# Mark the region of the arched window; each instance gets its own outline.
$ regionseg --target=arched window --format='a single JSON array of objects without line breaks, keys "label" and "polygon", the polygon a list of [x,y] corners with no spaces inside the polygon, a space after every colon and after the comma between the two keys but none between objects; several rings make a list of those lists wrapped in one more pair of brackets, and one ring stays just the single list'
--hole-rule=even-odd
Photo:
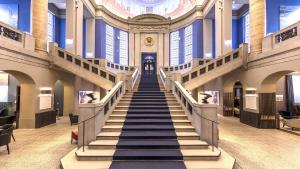
[{"label": "arched window", "polygon": [[114,30],[112,26],[108,25],[106,25],[106,42],[105,40],[106,44],[105,43],[106,47],[106,59],[111,62],[114,62]]},{"label": "arched window", "polygon": [[174,66],[179,64],[179,39],[180,41],[179,35],[179,31],[175,31],[170,34],[170,42],[171,40],[170,45],[170,66]]}]

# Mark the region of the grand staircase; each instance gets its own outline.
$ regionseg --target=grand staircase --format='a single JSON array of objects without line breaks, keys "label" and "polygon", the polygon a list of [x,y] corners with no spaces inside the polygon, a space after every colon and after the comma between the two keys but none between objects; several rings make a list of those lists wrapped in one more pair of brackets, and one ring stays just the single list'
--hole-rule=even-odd
[{"label": "grand staircase", "polygon": [[199,136],[195,131],[182,108],[172,93],[166,91],[156,76],[145,75],[141,77],[140,81],[136,86],[134,92],[127,92],[120,101],[113,112],[110,116],[102,130],[97,137],[97,140],[90,143],[83,153],[82,148],[74,150],[61,160],[62,168],[73,168],[130,169],[173,169],[232,168],[235,160],[219,149],[214,149],[205,142],[200,140]]}]

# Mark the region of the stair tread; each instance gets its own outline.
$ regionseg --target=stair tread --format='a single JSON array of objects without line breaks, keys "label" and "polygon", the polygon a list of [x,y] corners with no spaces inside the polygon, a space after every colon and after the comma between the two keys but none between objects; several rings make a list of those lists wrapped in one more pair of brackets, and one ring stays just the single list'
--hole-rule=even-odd
[{"label": "stair tread", "polygon": [[169,149],[129,149],[131,150],[121,149],[114,150],[112,149],[93,149],[85,148],[85,149],[84,153],[81,146],[76,152],[76,156],[86,156],[90,157],[95,156],[109,157],[122,156],[140,156],[138,157],[145,156],[167,156],[165,157],[171,156],[192,157],[200,156],[205,157],[213,157],[211,156],[217,157],[221,155],[221,151],[219,149],[215,149],[213,152],[210,148],[206,149],[183,149],[181,150],[177,149],[173,150]]},{"label": "stair tread", "polygon": [[[172,132],[166,131],[168,132],[162,131],[159,132],[155,131],[157,132],[149,131],[136,131],[132,132],[132,135],[140,135],[142,136],[148,134],[150,135],[151,134],[155,135],[156,134],[158,135],[159,133],[164,134],[168,134],[172,135],[174,134],[178,136],[198,136],[198,134],[194,132]],[[102,132],[97,135],[98,136],[119,136],[121,135],[121,132]],[[126,133],[126,132],[128,133],[132,131],[123,131],[122,133]]]},{"label": "stair tread", "polygon": [[132,114],[112,114],[109,116],[114,117],[136,117],[134,116],[149,117],[151,116],[156,117],[186,117],[186,115],[182,114],[136,114],[130,113]]},{"label": "stair tread", "polygon": [[111,164],[110,169],[169,169],[186,169],[184,162],[180,161],[176,161],[172,160],[174,161],[115,161]]},{"label": "stair tread", "polygon": [[[172,128],[170,127],[177,129],[194,129],[194,127],[190,125],[185,125],[187,126],[183,125],[158,125],[154,124],[156,125],[126,125],[126,127],[131,128],[159,128],[163,129],[164,128],[169,128],[167,127]],[[120,129],[124,128],[125,126],[123,127],[123,125],[106,125],[102,128],[107,129],[112,128],[116,129],[116,128]]]},{"label": "stair tread", "polygon": [[[208,146],[207,142],[199,140],[177,140],[159,139],[150,139],[146,140],[134,139],[123,139],[121,144],[136,145],[149,145],[153,144],[160,145],[164,145],[177,144],[181,146],[194,146],[198,145],[203,146]],[[118,144],[119,140],[97,140],[90,142],[89,145],[94,146],[99,146],[97,145],[106,146],[115,146]]]},{"label": "stair tread", "polygon": [[[167,109],[163,110],[157,110],[153,109],[155,110],[127,110],[125,111],[131,112],[170,112],[179,111],[184,112],[184,110],[165,110]],[[125,110],[113,110],[117,112],[118,111],[123,111]]]},{"label": "stair tread", "polygon": [[126,122],[124,121],[134,123],[134,122],[138,123],[143,122],[158,122],[156,123],[165,122],[190,122],[189,120],[169,119],[125,119],[127,120],[123,119],[110,119],[106,121],[109,122]]}]

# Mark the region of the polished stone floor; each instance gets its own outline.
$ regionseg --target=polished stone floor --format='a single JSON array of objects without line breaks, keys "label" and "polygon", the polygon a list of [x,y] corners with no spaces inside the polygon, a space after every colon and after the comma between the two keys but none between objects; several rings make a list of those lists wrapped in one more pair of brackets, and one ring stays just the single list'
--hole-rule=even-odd
[{"label": "polished stone floor", "polygon": [[0,147],[0,168],[3,169],[58,169],[60,159],[69,152],[77,146],[70,143],[70,135],[71,131],[77,129],[77,126],[70,126],[69,119],[65,117],[60,119],[57,124],[51,125],[50,126],[38,129],[18,129],[13,132],[17,141],[10,144],[11,154],[7,155],[6,146]]},{"label": "polished stone floor", "polygon": [[[237,118],[220,116],[220,147],[234,157],[237,161],[236,169],[300,169],[300,136],[295,135],[278,130],[257,129],[240,123]],[[70,134],[71,130],[75,130],[78,126],[70,126],[68,118],[64,118],[56,124],[39,129],[19,129],[14,132],[17,141],[10,144],[12,154],[8,155],[4,147],[0,147],[0,169],[59,169],[59,160],[65,155],[75,148],[76,146],[70,144]]]},{"label": "polished stone floor", "polygon": [[238,119],[233,117],[223,117],[219,116],[220,124],[220,147],[235,158],[237,162],[237,168],[248,169],[300,169],[300,136],[288,133],[280,130],[272,129],[257,129],[240,123]]}]

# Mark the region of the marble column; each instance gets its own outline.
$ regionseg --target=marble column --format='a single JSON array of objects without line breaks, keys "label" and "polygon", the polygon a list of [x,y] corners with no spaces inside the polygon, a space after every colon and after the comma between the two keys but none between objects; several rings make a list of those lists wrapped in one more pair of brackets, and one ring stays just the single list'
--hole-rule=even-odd
[{"label": "marble column", "polygon": [[134,66],[138,67],[138,68],[141,73],[141,36],[140,32],[136,32],[134,35],[135,42],[134,61]]},{"label": "marble column", "polygon": [[82,0],[76,0],[78,1],[72,0],[66,0],[66,48],[67,51],[77,55],[82,55],[82,51],[83,33],[82,35],[83,27],[83,4]]},{"label": "marble column", "polygon": [[86,19],[86,57],[90,58],[94,58],[95,56],[95,19],[93,18],[90,18]]},{"label": "marble column", "polygon": [[203,32],[204,32],[203,34],[205,41],[204,45],[203,43],[204,49],[204,57],[207,58],[211,58],[212,56],[213,51],[212,47],[213,39],[212,35],[213,27],[212,28],[213,24],[212,19],[204,19],[203,22]]},{"label": "marble column", "polygon": [[169,39],[170,40],[169,32],[165,32],[164,35],[164,62],[163,66],[169,66],[169,59],[170,53],[169,49],[170,45]]},{"label": "marble column", "polygon": [[164,53],[164,34],[163,32],[159,32],[158,34],[158,38],[157,53],[157,64],[156,73],[158,73],[160,69],[160,68],[164,66],[164,56],[165,58]]},{"label": "marble column", "polygon": [[217,0],[216,4],[215,5],[215,24],[216,30],[215,28],[216,36],[216,57],[220,57],[231,51],[232,51],[232,0]]},{"label": "marble column", "polygon": [[42,0],[33,0],[31,1],[32,9],[32,32],[33,36],[35,39],[35,50],[42,53],[46,53],[47,52],[48,34],[48,1],[46,0],[40,1]]},{"label": "marble column", "polygon": [[134,60],[135,56],[135,36],[133,31],[129,31],[129,66],[135,66]]},{"label": "marble column", "polygon": [[254,54],[261,53],[262,49],[262,41],[264,37],[265,33],[265,21],[266,15],[265,17],[266,9],[266,4],[265,0],[251,0],[249,1],[250,7],[250,45],[251,43],[250,48],[251,54]]}]

